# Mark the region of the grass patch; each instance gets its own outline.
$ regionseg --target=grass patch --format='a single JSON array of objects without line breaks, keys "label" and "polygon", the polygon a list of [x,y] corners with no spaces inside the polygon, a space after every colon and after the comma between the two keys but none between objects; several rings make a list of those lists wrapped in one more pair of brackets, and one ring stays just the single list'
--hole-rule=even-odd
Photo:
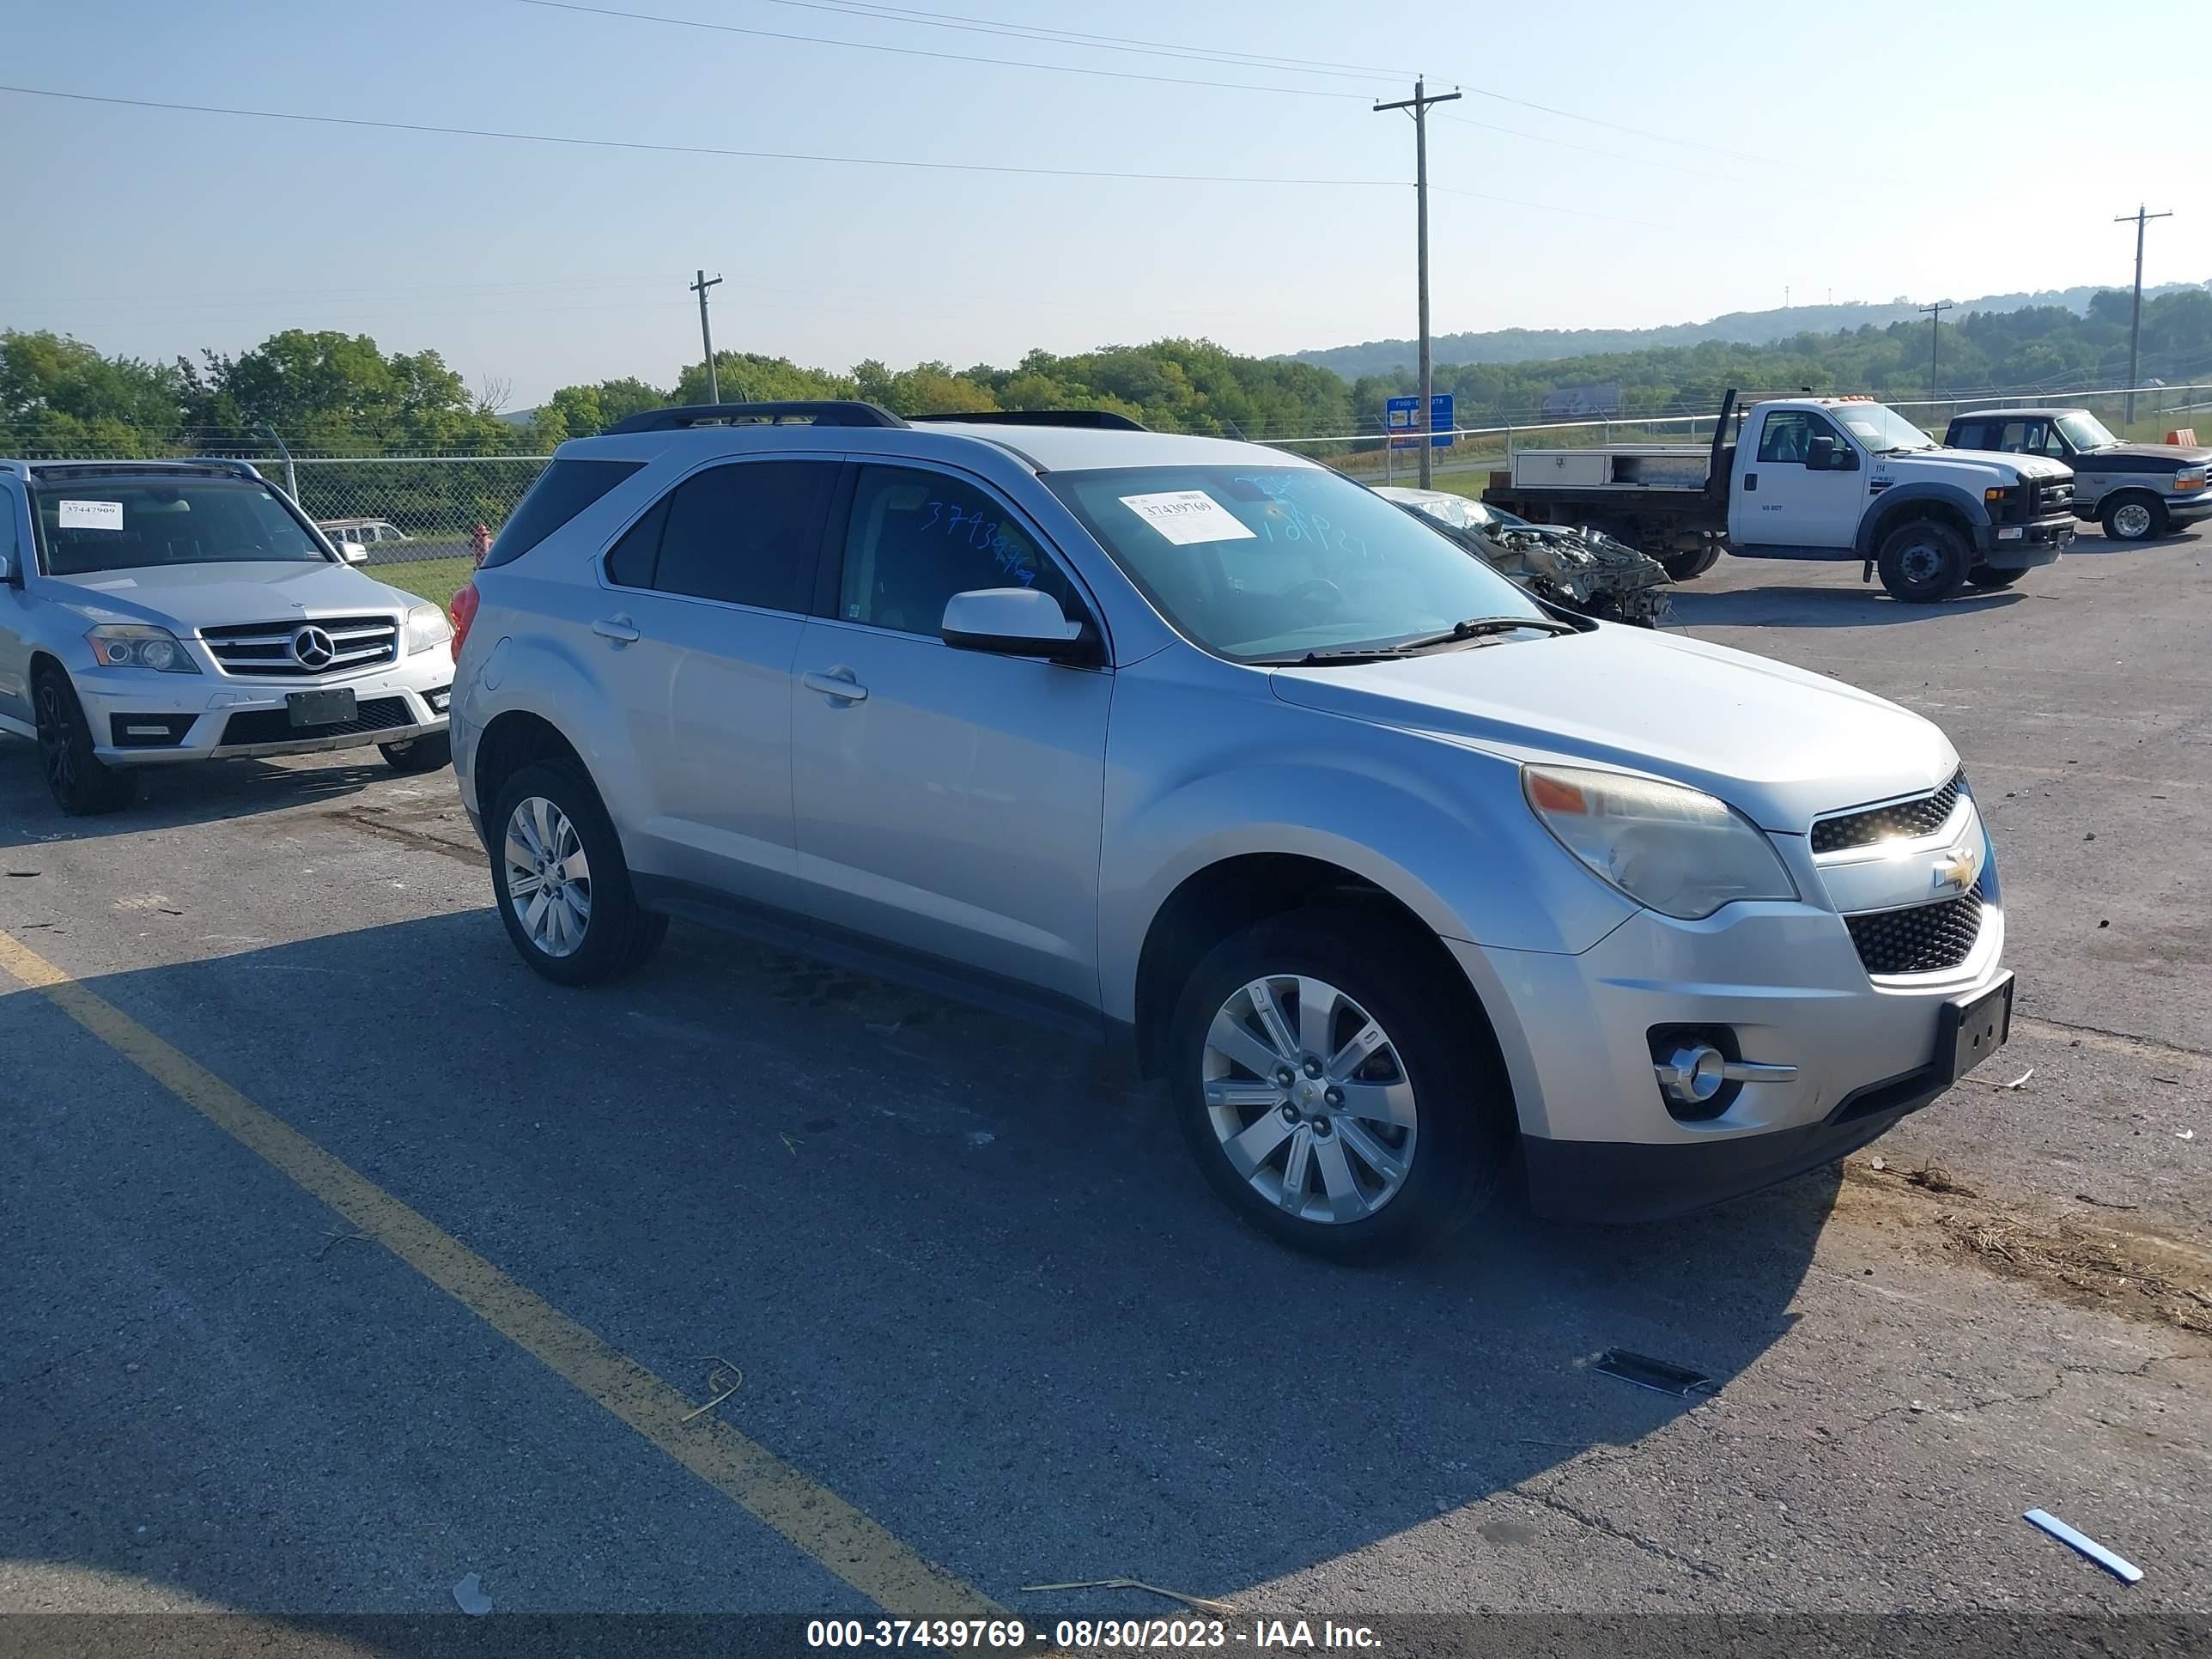
[{"label": "grass patch", "polygon": [[468,556],[366,567],[364,573],[387,585],[449,610],[453,595],[471,578],[475,566]]}]

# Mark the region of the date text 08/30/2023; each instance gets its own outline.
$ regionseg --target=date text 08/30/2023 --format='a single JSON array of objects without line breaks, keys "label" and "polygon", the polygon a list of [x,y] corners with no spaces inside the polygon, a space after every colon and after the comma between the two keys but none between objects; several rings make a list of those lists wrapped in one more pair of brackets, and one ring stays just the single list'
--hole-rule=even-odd
[{"label": "date text 08/30/2023", "polygon": [[1381,1638],[1368,1626],[1302,1620],[1254,1620],[1242,1624],[1217,1619],[1065,1620],[1032,1628],[1019,1620],[811,1620],[805,1631],[809,1648],[941,1648],[1018,1651],[1034,1645],[1063,1650],[1166,1650],[1221,1649],[1347,1649],[1373,1651],[1382,1647]]}]

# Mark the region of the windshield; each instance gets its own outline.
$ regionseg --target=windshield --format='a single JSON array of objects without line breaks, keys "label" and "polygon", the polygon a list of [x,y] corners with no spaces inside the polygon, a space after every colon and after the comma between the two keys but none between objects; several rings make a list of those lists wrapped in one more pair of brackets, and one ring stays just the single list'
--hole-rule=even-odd
[{"label": "windshield", "polygon": [[1938,447],[1926,433],[1887,405],[1868,403],[1833,406],[1829,410],[1870,453],[1878,454],[1899,450],[1923,450]]},{"label": "windshield", "polygon": [[2055,423],[2076,450],[2092,450],[2118,445],[2121,441],[2093,416],[2085,411],[2075,411],[2057,416]]},{"label": "windshield", "polygon": [[240,562],[328,562],[329,556],[266,484],[244,479],[151,476],[106,477],[35,485],[33,495],[47,574],[68,577],[146,568]]},{"label": "windshield", "polygon": [[1439,632],[1478,617],[1543,619],[1546,614],[1515,586],[1419,518],[1335,473],[1315,466],[1156,466],[1060,473],[1044,480],[1166,618],[1195,644],[1232,660],[1248,661],[1360,646],[1382,647]]}]

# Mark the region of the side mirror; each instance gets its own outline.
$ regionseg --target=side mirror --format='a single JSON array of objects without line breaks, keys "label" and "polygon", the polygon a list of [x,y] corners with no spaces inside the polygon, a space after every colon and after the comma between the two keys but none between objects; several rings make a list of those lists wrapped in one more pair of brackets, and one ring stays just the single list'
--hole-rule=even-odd
[{"label": "side mirror", "polygon": [[947,601],[939,631],[945,642],[957,648],[1003,655],[1041,658],[1070,665],[1095,665],[1103,661],[1102,643],[1087,622],[1068,620],[1052,595],[1033,589],[1018,587],[975,590],[955,594]]},{"label": "side mirror", "polygon": [[1836,470],[1837,445],[1832,436],[1819,435],[1812,438],[1808,444],[1806,464],[1809,471]]},{"label": "side mirror", "polygon": [[12,554],[0,551],[0,586],[11,586],[16,585],[18,579],[17,567]]},{"label": "side mirror", "polygon": [[339,550],[342,559],[349,564],[363,564],[367,562],[368,554],[365,546],[358,542],[346,541],[339,544]]}]

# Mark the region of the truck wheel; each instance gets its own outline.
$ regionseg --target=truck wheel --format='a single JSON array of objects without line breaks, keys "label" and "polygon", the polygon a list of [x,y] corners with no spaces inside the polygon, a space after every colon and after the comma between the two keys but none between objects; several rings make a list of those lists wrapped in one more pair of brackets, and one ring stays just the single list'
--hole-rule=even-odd
[{"label": "truck wheel", "polygon": [[71,816],[102,815],[123,809],[137,797],[139,779],[136,770],[110,768],[96,758],[93,734],[67,674],[49,666],[38,676],[34,698],[37,737],[44,776],[52,796],[63,812]]},{"label": "truck wheel", "polygon": [[2103,530],[2107,538],[2123,541],[2143,541],[2165,536],[2170,527],[2169,515],[2163,502],[2150,495],[2127,495],[2104,506],[2100,515]]},{"label": "truck wheel", "polygon": [[1718,548],[1710,546],[1692,553],[1663,556],[1658,560],[1671,579],[1678,582],[1691,580],[1706,573],[1717,562],[1720,554]]},{"label": "truck wheel", "polygon": [[1465,1010],[1439,991],[1419,943],[1372,916],[1314,909],[1266,919],[1223,941],[1192,972],[1173,1016],[1165,1048],[1175,1114],[1208,1182],[1248,1224],[1288,1246],[1342,1262],[1370,1263],[1400,1256],[1443,1237],[1472,1216],[1493,1191],[1510,1162],[1516,1127],[1509,1082]]},{"label": "truck wheel", "polygon": [[2010,587],[2027,574],[2025,568],[2002,569],[1985,564],[1974,566],[1967,574],[1967,582],[1978,589],[1995,590]]},{"label": "truck wheel", "polygon": [[1948,525],[1923,518],[1902,524],[1885,536],[1876,562],[1883,586],[1894,599],[1905,603],[1935,604],[1952,598],[1966,584],[1972,563],[1965,538]]}]

